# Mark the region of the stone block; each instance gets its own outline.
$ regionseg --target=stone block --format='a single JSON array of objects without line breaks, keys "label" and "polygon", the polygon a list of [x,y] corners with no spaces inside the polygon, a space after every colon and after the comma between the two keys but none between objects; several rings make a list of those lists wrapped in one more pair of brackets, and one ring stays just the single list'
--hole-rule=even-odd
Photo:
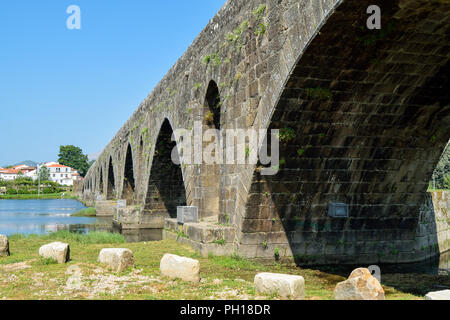
[{"label": "stone block", "polygon": [[255,288],[255,292],[258,294],[276,294],[281,297],[285,299],[289,298],[296,300],[301,300],[305,298],[305,282],[303,277],[299,276],[282,274],[268,273],[260,273],[255,276],[254,282]]},{"label": "stone block", "polygon": [[178,278],[184,281],[195,282],[200,282],[200,264],[198,260],[196,260],[171,254],[165,254],[162,259],[160,263],[160,269],[162,276],[173,278]]},{"label": "stone block", "polygon": [[40,247],[39,251],[39,255],[44,258],[48,259],[49,258],[56,260],[59,264],[62,264],[68,262],[70,258],[70,249],[69,244],[60,242],[54,242]]},{"label": "stone block", "polygon": [[7,237],[3,235],[0,235],[0,257],[5,257],[10,255],[9,246],[9,241]]},{"label": "stone block", "polygon": [[110,249],[102,249],[99,255],[98,261],[103,264],[105,264],[112,268],[116,272],[120,272],[130,267],[134,267],[134,256],[132,251],[128,249],[120,248],[112,248]]},{"label": "stone block", "polygon": [[385,300],[384,290],[376,278],[372,276],[369,270],[365,268],[358,268],[353,271],[347,280],[342,282],[338,283],[334,291],[335,300]]},{"label": "stone block", "polygon": [[443,291],[430,292],[425,296],[425,300],[450,300],[450,290],[441,290]]}]

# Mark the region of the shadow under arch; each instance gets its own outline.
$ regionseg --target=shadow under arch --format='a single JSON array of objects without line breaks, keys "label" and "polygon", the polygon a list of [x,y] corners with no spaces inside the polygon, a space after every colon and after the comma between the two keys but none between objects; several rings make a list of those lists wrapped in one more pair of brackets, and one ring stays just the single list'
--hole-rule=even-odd
[{"label": "shadow under arch", "polygon": [[178,151],[176,148],[176,142],[172,140],[173,130],[168,119],[165,119],[160,130],[155,147],[155,151],[151,168],[144,208],[143,221],[165,218],[177,218],[177,206],[186,206],[186,194],[182,171],[180,164],[175,164],[172,160],[172,151],[176,152],[175,156],[179,159]]},{"label": "shadow under arch", "polygon": [[104,194],[104,190],[103,173],[103,166],[100,166],[99,179],[99,192],[102,196]]},{"label": "shadow under arch", "polygon": [[126,155],[124,170],[124,178],[123,183],[122,198],[127,201],[127,206],[134,204],[135,188],[134,170],[133,165],[133,156],[131,146],[132,145],[128,144]]},{"label": "shadow under arch", "polygon": [[110,156],[108,163],[108,168],[107,185],[106,196],[106,200],[113,200],[115,196],[115,182],[114,169],[112,161],[112,157]]},{"label": "shadow under arch", "polygon": [[[351,0],[341,3],[299,59],[288,80],[271,116],[269,129],[280,129],[280,170],[276,176],[262,176],[256,169],[247,199],[241,242],[258,240],[258,257],[276,259],[275,252],[293,256],[298,265],[401,263],[423,257],[409,248],[415,243],[420,208],[425,200],[426,192],[431,175],[450,136],[449,123],[449,64],[445,44],[448,37],[449,20],[439,19],[442,14],[450,12],[450,4],[422,1],[420,8],[399,5],[403,1],[372,1]],[[370,31],[364,28],[367,19],[366,8],[378,2],[383,11],[383,29]],[[349,217],[341,219],[329,217],[328,207],[333,201],[349,205]],[[417,40],[422,37],[427,39],[426,43]],[[434,26],[433,30],[425,28],[430,24]]]},{"label": "shadow under arch", "polygon": [[212,136],[210,141],[203,140],[203,146],[202,150],[203,154],[203,162],[201,166],[201,186],[202,190],[201,195],[201,203],[199,207],[199,216],[203,218],[215,216],[219,217],[220,185],[220,163],[207,164],[204,158],[206,154],[213,159],[216,157],[216,150],[209,151],[208,147],[214,143],[217,145],[221,138],[220,133],[221,99],[218,87],[215,81],[211,80],[208,86],[203,107],[203,118],[202,123],[204,135],[207,130],[216,130],[213,138]]}]

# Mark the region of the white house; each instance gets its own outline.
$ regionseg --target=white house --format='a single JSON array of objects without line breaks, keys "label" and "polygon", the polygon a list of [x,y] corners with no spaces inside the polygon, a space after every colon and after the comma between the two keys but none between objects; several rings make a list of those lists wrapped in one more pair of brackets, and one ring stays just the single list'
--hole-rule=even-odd
[{"label": "white house", "polygon": [[54,182],[58,183],[62,185],[72,186],[74,181],[78,180],[79,176],[78,172],[75,170],[67,166],[62,165],[57,163],[48,163],[44,165],[49,169],[50,175],[50,179]]},{"label": "white house", "polygon": [[[74,181],[79,180],[80,176],[76,170],[71,168],[67,166],[62,165],[56,162],[49,162],[39,166],[39,168],[43,166],[47,167],[49,171],[50,176],[50,180],[59,184],[68,186],[72,186]],[[25,174],[25,176],[31,177],[34,180],[38,179],[38,169]]]},{"label": "white house", "polygon": [[0,180],[6,180],[10,181],[11,180],[15,180],[17,177],[20,171],[21,170],[11,169],[0,169]]}]

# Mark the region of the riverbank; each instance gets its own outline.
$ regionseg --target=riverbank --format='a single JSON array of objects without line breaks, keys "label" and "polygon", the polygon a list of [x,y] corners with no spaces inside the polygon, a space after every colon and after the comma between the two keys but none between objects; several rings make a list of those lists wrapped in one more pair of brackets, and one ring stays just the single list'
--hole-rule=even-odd
[{"label": "riverbank", "polygon": [[65,192],[65,193],[43,194],[37,195],[39,194],[24,194],[4,195],[0,195],[0,200],[44,200],[65,199],[69,199],[78,200],[78,198],[71,193],[69,192]]},{"label": "riverbank", "polygon": [[87,207],[89,208],[83,209],[81,210],[72,214],[71,215],[71,216],[76,217],[95,217],[97,216],[96,209],[92,207]]},{"label": "riverbank", "polygon": [[[274,296],[256,296],[253,287],[253,279],[258,272],[272,272],[302,275],[306,281],[306,300],[326,300],[333,299],[333,291],[336,284],[346,279],[333,273],[276,264],[268,266],[238,257],[201,257],[190,248],[171,240],[142,243],[124,243],[123,237],[117,234],[93,233],[86,235],[75,235],[64,231],[49,235],[27,237],[18,235],[10,237],[11,257],[0,258],[0,299],[135,299],[139,300],[152,299],[195,299],[205,300],[216,299],[278,299]],[[387,299],[415,300],[422,299],[424,294],[435,289],[434,285],[438,284],[450,286],[450,277],[425,275],[421,274],[385,275],[381,278]],[[161,278],[159,269],[160,261],[165,252],[198,259],[201,265],[201,283],[195,284]],[[135,255],[135,269],[116,274],[110,271],[104,266],[97,262],[101,248],[129,248]],[[72,260],[66,265],[51,264],[38,258],[38,247],[53,241],[62,241],[70,244]]]}]

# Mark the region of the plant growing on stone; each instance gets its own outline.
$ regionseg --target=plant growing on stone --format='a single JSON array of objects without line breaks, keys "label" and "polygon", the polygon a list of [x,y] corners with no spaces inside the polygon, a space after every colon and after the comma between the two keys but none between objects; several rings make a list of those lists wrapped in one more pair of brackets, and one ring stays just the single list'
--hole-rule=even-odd
[{"label": "plant growing on stone", "polygon": [[295,139],[296,135],[295,130],[291,128],[283,128],[279,130],[279,138],[280,142],[285,142],[287,143],[294,139]]},{"label": "plant growing on stone", "polygon": [[252,11],[252,13],[257,19],[261,19],[266,13],[267,12],[267,8],[265,4],[261,4],[260,6]]},{"label": "plant growing on stone", "polygon": [[274,256],[276,261],[278,261],[280,257],[280,250],[277,246],[274,251]]},{"label": "plant growing on stone", "polygon": [[263,23],[259,23],[256,28],[255,33],[255,35],[260,36],[265,34],[266,30],[266,25]]},{"label": "plant growing on stone", "polygon": [[208,124],[213,124],[214,120],[214,115],[211,111],[207,111],[205,114],[204,119]]},{"label": "plant growing on stone", "polygon": [[331,91],[330,90],[325,88],[318,87],[316,88],[306,88],[305,90],[306,94],[309,99],[322,100],[327,100],[331,99],[332,95]]}]

